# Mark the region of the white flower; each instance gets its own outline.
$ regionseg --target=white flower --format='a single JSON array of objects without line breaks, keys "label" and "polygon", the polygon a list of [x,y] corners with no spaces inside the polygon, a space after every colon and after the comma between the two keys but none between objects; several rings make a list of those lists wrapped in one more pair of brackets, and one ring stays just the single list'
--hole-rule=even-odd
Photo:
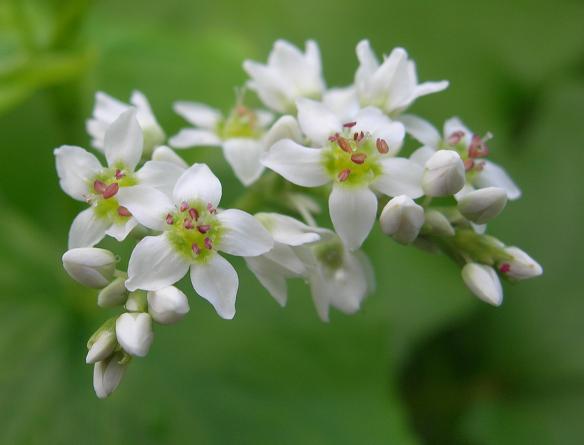
[{"label": "white flower", "polygon": [[116,262],[116,258],[114,254],[108,250],[97,248],[75,248],[67,251],[62,258],[63,265],[68,274],[79,283],[92,288],[103,288],[107,286],[114,277]]},{"label": "white flower", "polygon": [[150,315],[146,313],[124,313],[117,318],[115,327],[117,339],[124,350],[130,355],[143,357],[147,355],[154,339],[154,334],[152,330],[152,319]]},{"label": "white flower", "polygon": [[86,359],[86,364],[92,364],[104,360],[112,354],[117,344],[116,336],[113,329],[104,329],[99,331],[96,336],[92,338],[88,344],[89,350]]},{"label": "white flower", "polygon": [[475,263],[467,263],[462,270],[462,277],[464,282],[467,286],[477,297],[486,302],[495,306],[499,306],[502,302],[503,297],[503,293],[500,281],[495,270],[491,267],[486,265]]},{"label": "white flower", "polygon": [[426,195],[434,197],[441,197],[453,195],[461,190],[465,183],[465,172],[464,165],[461,158],[455,151],[449,150],[438,150],[428,159],[424,165],[424,172],[422,180],[422,187]]},{"label": "white flower", "polygon": [[147,98],[140,91],[134,91],[130,99],[130,105],[122,102],[102,92],[96,93],[93,115],[86,123],[86,127],[88,132],[92,138],[92,146],[100,150],[105,151],[105,135],[109,126],[123,113],[131,108],[135,107],[137,111],[137,119],[143,133],[144,145],[144,152],[148,154],[156,147],[162,144],[166,137],[164,132],[154,116]]},{"label": "white flower", "polygon": [[521,196],[521,192],[517,186],[502,167],[486,159],[489,153],[486,141],[491,137],[490,133],[483,137],[474,134],[456,117],[447,120],[444,125],[443,136],[427,121],[412,115],[400,116],[400,121],[405,124],[407,132],[424,145],[409,158],[422,166],[438,149],[447,149],[456,151],[462,158],[466,172],[466,179],[467,185],[455,196],[459,199],[467,193],[477,188],[496,187],[504,189],[509,200],[516,200]]},{"label": "white flower", "polygon": [[259,256],[245,258],[247,265],[261,283],[281,306],[285,306],[287,299],[287,285],[286,280],[289,278],[305,276],[307,271],[303,262],[298,256],[297,251],[299,247],[317,242],[321,239],[322,229],[311,227],[291,217],[275,213],[261,213],[254,215],[271,234],[274,240],[273,249]]},{"label": "white flower", "polygon": [[181,320],[184,316],[190,310],[187,298],[185,294],[177,288],[173,286],[169,286],[156,291],[147,292],[148,310],[154,321],[163,324],[173,324]]},{"label": "white flower", "polygon": [[543,272],[543,268],[532,258],[524,251],[517,247],[511,246],[504,249],[505,253],[511,256],[511,259],[503,262],[498,265],[498,268],[501,273],[515,280],[522,280],[532,278],[541,275]]},{"label": "white flower", "polygon": [[117,387],[121,381],[125,373],[127,366],[127,362],[124,357],[123,353],[119,352],[105,360],[97,362],[94,366],[93,385],[97,396],[101,399],[108,397]]},{"label": "white flower", "polygon": [[202,104],[191,102],[176,102],[174,106],[175,111],[196,127],[182,129],[178,134],[171,138],[170,144],[177,149],[199,146],[221,146],[225,158],[232,168],[238,179],[247,186],[256,181],[261,175],[264,169],[261,159],[267,148],[280,139],[289,138],[299,141],[301,137],[296,119],[289,115],[283,116],[274,123],[270,129],[265,131],[273,118],[272,114],[258,110],[252,110],[243,106],[236,106],[226,119],[219,111]]},{"label": "white flower", "polygon": [[170,148],[166,146],[159,146],[153,151],[151,159],[157,161],[163,161],[173,163],[180,167],[184,168],[184,169],[188,168],[188,164],[178,155]]},{"label": "white flower", "polygon": [[377,198],[373,190],[390,196],[405,195],[416,199],[423,194],[421,186],[422,168],[408,159],[394,157],[401,147],[404,136],[404,128],[401,123],[392,121],[379,110],[371,107],[361,110],[352,122],[343,123],[335,113],[322,104],[306,99],[298,99],[298,117],[301,129],[310,140],[313,148],[303,146],[289,139],[282,140],[273,145],[264,158],[264,165],[280,174],[289,181],[304,187],[317,187],[332,182],[333,186],[329,201],[329,211],[336,231],[349,249],[356,249],[361,245],[369,233],[376,219]]},{"label": "white flower", "polygon": [[273,241],[270,235],[254,217],[243,211],[232,209],[221,211],[217,210],[222,192],[221,183],[205,164],[193,164],[177,181],[172,194],[172,200],[156,189],[140,185],[120,190],[118,198],[144,226],[163,233],[159,235],[146,237],[137,244],[130,257],[126,287],[131,291],[142,289],[148,291],[160,290],[178,281],[190,270],[191,281],[196,292],[211,303],[221,317],[229,319],[235,315],[235,301],[238,284],[237,272],[218,252],[241,256],[257,256],[272,249]]},{"label": "white flower", "polygon": [[356,52],[360,64],[355,76],[355,85],[361,106],[377,106],[389,114],[395,115],[400,113],[410,106],[418,97],[441,91],[447,88],[450,83],[446,81],[418,83],[415,63],[409,59],[405,50],[401,48],[395,48],[387,58],[380,64],[366,39],[357,44]]},{"label": "white flower", "polygon": [[386,234],[391,236],[398,242],[402,244],[409,244],[416,239],[424,222],[424,209],[410,198],[404,195],[400,195],[390,200],[383,209],[380,218],[380,224],[382,231]]},{"label": "white flower", "polygon": [[72,224],[69,234],[69,248],[94,246],[107,234],[121,241],[138,224],[126,207],[120,206],[116,196],[119,190],[139,183],[151,185],[168,193],[184,169],[172,163],[160,161],[147,161],[139,171],[134,172],[142,154],[143,136],[135,116],[137,111],[130,109],[121,114],[107,129],[104,142],[104,149],[108,167],[103,167],[96,157],[82,148],[73,146],[62,146],[54,151],[56,159],[56,167],[62,189],[74,199],[88,202],[91,206],[77,215]]},{"label": "white flower", "polygon": [[499,215],[504,208],[507,202],[507,194],[505,190],[495,187],[487,187],[482,189],[469,192],[460,198],[457,206],[462,215],[471,221],[477,224],[485,224],[492,219]]},{"label": "white flower", "polygon": [[311,40],[306,42],[304,55],[298,48],[285,41],[277,40],[269,56],[267,65],[248,60],[244,61],[243,68],[252,79],[246,83],[250,89],[256,92],[261,100],[268,108],[281,113],[293,113],[295,109],[295,102],[297,98],[320,98],[325,88],[321,66],[320,52],[317,43]]}]

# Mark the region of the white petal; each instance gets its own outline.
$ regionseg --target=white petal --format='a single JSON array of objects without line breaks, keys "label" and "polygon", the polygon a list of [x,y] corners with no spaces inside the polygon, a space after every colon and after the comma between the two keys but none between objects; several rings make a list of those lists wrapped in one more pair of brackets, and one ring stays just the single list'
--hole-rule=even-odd
[{"label": "white petal", "polygon": [[174,111],[190,123],[198,127],[213,130],[222,118],[221,113],[217,110],[204,104],[195,102],[178,101],[174,103],[173,107]]},{"label": "white petal", "polygon": [[217,146],[221,145],[221,140],[216,133],[208,130],[203,130],[197,129],[187,128],[179,131],[178,134],[170,138],[169,143],[172,147],[179,149],[197,146]]},{"label": "white petal", "polygon": [[81,247],[91,247],[100,242],[105,235],[111,223],[107,218],[101,218],[96,215],[93,208],[88,208],[77,215],[74,220],[69,231],[68,242],[69,249]]},{"label": "white petal", "polygon": [[422,181],[422,187],[425,194],[429,196],[438,197],[443,197],[456,194],[464,187],[466,179],[464,164],[459,154],[453,150],[444,149],[436,151],[426,163],[424,169]]},{"label": "white petal", "polygon": [[188,164],[178,155],[171,149],[166,146],[158,146],[154,151],[152,155],[152,160],[156,161],[160,161],[169,162],[174,164],[185,169],[188,168]]},{"label": "white petal", "polygon": [[398,118],[405,126],[407,133],[423,144],[433,147],[437,147],[441,139],[441,135],[435,127],[427,121],[416,116],[412,115],[403,115]]},{"label": "white petal", "polygon": [[84,201],[91,185],[91,182],[97,174],[102,168],[101,164],[95,156],[82,148],[73,146],[62,146],[54,150],[57,172],[61,187],[68,195],[77,200]]},{"label": "white petal", "polygon": [[358,97],[354,86],[339,88],[334,88],[326,91],[323,97],[323,104],[329,109],[334,112],[339,120],[344,123],[354,120],[355,115],[359,112],[360,107]]},{"label": "white petal", "polygon": [[271,124],[273,122],[274,118],[274,114],[268,111],[260,109],[255,109],[254,112],[256,116],[257,120],[257,125],[261,128],[265,128]]},{"label": "white petal", "polygon": [[143,142],[143,132],[136,118],[136,110],[133,108],[122,113],[108,128],[105,135],[104,146],[105,155],[109,166],[113,166],[119,162],[123,163],[127,168],[133,171],[142,156]]},{"label": "white petal", "polygon": [[116,259],[113,253],[107,250],[98,248],[75,248],[67,251],[62,258],[63,266],[71,278],[85,286],[98,289],[107,286],[114,277],[116,263]]},{"label": "white petal", "polygon": [[411,154],[409,159],[420,166],[424,167],[427,161],[433,156],[436,151],[435,149],[426,145],[419,148]]},{"label": "white petal", "polygon": [[117,318],[116,323],[116,336],[123,349],[130,355],[142,357],[146,356],[152,344],[154,337],[152,329],[152,319],[150,315],[146,313],[124,313]]},{"label": "white petal", "polygon": [[287,245],[280,243],[275,243],[273,249],[261,256],[271,261],[281,269],[281,273],[287,276],[298,276],[304,274],[306,271],[304,264],[296,254],[293,248]]},{"label": "white petal", "polygon": [[295,184],[307,187],[317,187],[325,184],[330,181],[322,164],[322,153],[321,149],[310,148],[302,146],[291,140],[285,139],[274,144],[264,157],[263,164],[267,167],[278,173],[286,179]]},{"label": "white petal", "polygon": [[225,319],[232,319],[235,314],[235,305],[236,295],[239,283],[237,273],[230,263],[218,254],[215,254],[206,264],[193,264],[190,272],[192,284],[195,290],[200,296],[208,301],[213,305],[219,316]]},{"label": "white petal", "polygon": [[271,261],[261,256],[246,258],[245,260],[247,265],[262,285],[281,306],[285,306],[287,299],[287,287],[286,278],[282,275],[279,267]]},{"label": "white petal", "polygon": [[254,216],[260,220],[269,231],[276,242],[292,246],[299,246],[304,244],[313,243],[321,239],[320,230],[314,227],[309,226],[296,219],[289,216],[276,213],[259,213]]},{"label": "white petal", "polygon": [[173,324],[181,320],[184,316],[190,310],[187,297],[181,290],[173,286],[170,286],[159,290],[148,292],[147,296],[148,306],[148,310],[154,321],[163,324]]},{"label": "white petal", "polygon": [[312,143],[321,146],[325,145],[329,137],[342,130],[342,124],[335,114],[322,103],[312,100],[304,98],[299,98],[296,102],[298,113],[298,121],[303,132]]},{"label": "white petal", "polygon": [[262,155],[264,154],[265,148],[264,144],[258,140],[242,138],[227,139],[223,144],[223,151],[225,158],[229,163],[238,179],[247,186],[256,181],[261,175],[265,167],[261,162]]},{"label": "white petal", "polygon": [[444,139],[448,140],[451,135],[456,132],[463,132],[463,140],[466,145],[470,144],[473,134],[471,130],[457,117],[453,117],[444,122],[443,131]]},{"label": "white petal", "polygon": [[502,303],[503,293],[500,281],[495,271],[492,267],[476,263],[467,263],[462,270],[462,277],[464,282],[471,291],[478,297],[484,301],[493,305],[498,306]]},{"label": "white petal", "polygon": [[473,181],[474,185],[479,188],[490,187],[497,187],[506,190],[508,199],[511,200],[515,200],[521,197],[521,191],[504,169],[495,163],[488,161],[484,161],[485,163],[483,170],[478,173]]},{"label": "white petal", "polygon": [[164,230],[166,224],[165,217],[168,213],[174,210],[173,203],[167,195],[157,189],[143,185],[120,188],[117,195],[117,199],[122,206],[126,207],[138,222],[148,228],[161,231]]},{"label": "white petal", "polygon": [[302,141],[302,135],[297,120],[292,116],[288,115],[284,115],[277,120],[266,134],[262,141],[267,148],[269,148],[278,141],[285,139],[290,139],[299,143]]},{"label": "white petal", "polygon": [[414,97],[416,98],[431,94],[442,91],[448,88],[449,82],[445,80],[440,81],[431,81],[422,83],[416,86],[414,92]]},{"label": "white petal", "polygon": [[216,208],[220,201],[222,193],[222,187],[220,181],[212,172],[206,164],[193,164],[190,168],[183,173],[178,179],[173,191],[173,199],[175,203],[180,203],[184,201],[200,200],[206,203],[210,203]]},{"label": "white petal", "polygon": [[149,102],[145,95],[141,92],[137,90],[134,90],[130,98],[130,103],[137,108],[137,114],[136,116],[140,125],[144,130],[148,127],[154,126],[159,127]]},{"label": "white petal", "polygon": [[93,384],[96,395],[101,399],[108,397],[117,387],[121,381],[127,367],[127,363],[121,363],[124,355],[120,352],[105,360],[95,363],[94,367]]},{"label": "white petal", "polygon": [[384,233],[391,236],[397,241],[403,244],[410,244],[416,239],[424,222],[424,209],[410,198],[404,195],[400,195],[390,200],[384,208],[380,216],[380,225]]},{"label": "white petal", "polygon": [[256,92],[263,103],[270,108],[279,112],[284,113],[293,111],[295,106],[291,96],[293,94],[288,83],[280,75],[279,71],[249,60],[243,62],[243,68],[253,80],[246,83],[250,89]]},{"label": "white petal", "polygon": [[273,238],[257,219],[245,212],[237,209],[229,209],[218,213],[217,218],[221,224],[224,230],[221,239],[219,249],[229,254],[248,257],[255,256],[265,253],[273,247]]},{"label": "white petal", "polygon": [[86,127],[88,132],[92,138],[92,145],[103,152],[104,136],[108,127],[118,116],[129,108],[128,105],[102,92],[97,92],[95,96],[95,103],[92,118],[86,122]]},{"label": "white petal", "polygon": [[125,223],[120,224],[114,223],[106,230],[106,234],[114,238],[118,241],[123,241],[138,224],[137,220],[134,218],[128,218]]},{"label": "white petal", "polygon": [[375,221],[377,208],[377,199],[374,193],[366,187],[352,188],[335,185],[329,198],[329,210],[332,222],[339,236],[350,250],[360,247],[369,234]]},{"label": "white petal", "polygon": [[128,279],[126,282],[126,288],[131,291],[138,289],[155,291],[173,284],[182,278],[186,273],[189,266],[183,257],[172,248],[165,234],[157,236],[150,236],[146,237],[139,242],[134,249],[129,260],[128,271]]},{"label": "white petal", "polygon": [[497,187],[487,187],[468,193],[458,201],[458,209],[462,215],[471,221],[477,224],[485,224],[500,214],[507,202],[507,195],[505,190]]},{"label": "white petal", "polygon": [[418,198],[423,195],[421,184],[423,171],[422,167],[408,159],[402,158],[386,158],[381,160],[383,169],[383,173],[371,186],[380,192],[389,196],[397,196],[402,194],[414,199]]},{"label": "white petal", "polygon": [[103,360],[109,357],[113,352],[117,344],[117,343],[115,334],[113,330],[104,330],[95,338],[93,343],[88,352],[86,359],[86,363],[89,364],[95,363]]},{"label": "white petal", "polygon": [[172,162],[160,161],[153,160],[151,161],[147,161],[137,173],[136,171],[136,177],[141,185],[152,187],[170,196],[172,195],[172,191],[178,179],[186,169]]}]

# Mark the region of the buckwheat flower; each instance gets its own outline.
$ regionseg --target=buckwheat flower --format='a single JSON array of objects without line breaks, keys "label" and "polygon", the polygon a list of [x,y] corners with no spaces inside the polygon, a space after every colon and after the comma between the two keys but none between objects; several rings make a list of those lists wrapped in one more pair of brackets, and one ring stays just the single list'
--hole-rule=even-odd
[{"label": "buckwheat flower", "polygon": [[147,355],[152,344],[154,337],[152,329],[152,319],[150,315],[146,313],[124,313],[117,318],[115,325],[116,337],[122,348],[130,355],[143,357]]},{"label": "buckwheat flower", "polygon": [[388,235],[392,236],[393,239],[402,244],[410,244],[416,239],[425,220],[423,207],[416,204],[411,198],[401,195],[390,200],[384,208],[380,216],[380,225],[383,232]]},{"label": "buckwheat flower", "polygon": [[73,222],[69,232],[69,248],[90,247],[98,243],[106,234],[122,241],[137,224],[128,208],[120,205],[117,196],[119,190],[138,184],[148,184],[169,193],[177,179],[185,169],[172,163],[160,161],[147,161],[140,170],[134,171],[142,155],[143,136],[135,116],[137,111],[130,109],[121,114],[108,128],[105,136],[104,147],[107,166],[103,167],[96,157],[81,147],[63,146],[55,149],[56,165],[61,187],[68,195],[77,200],[86,202],[91,206],[77,215]]},{"label": "buckwheat flower", "polygon": [[171,199],[165,194],[151,187],[139,185],[121,190],[118,198],[143,226],[163,233],[157,236],[147,236],[136,245],[130,257],[126,287],[131,291],[138,289],[149,291],[157,291],[173,284],[179,280],[190,270],[190,278],[195,291],[214,306],[221,317],[231,319],[235,313],[235,301],[239,278],[234,268],[220,255],[219,251],[238,256],[257,256],[270,250],[273,245],[272,237],[254,217],[245,212],[235,209],[217,210],[222,192],[221,183],[205,164],[193,164],[176,182]]},{"label": "buckwheat flower", "polygon": [[485,224],[492,219],[499,215],[504,208],[507,202],[507,194],[505,190],[497,187],[487,187],[479,190],[469,192],[460,198],[458,202],[458,209],[464,217],[477,224]]},{"label": "buckwheat flower", "polygon": [[306,187],[319,187],[331,182],[333,186],[329,199],[329,211],[335,230],[349,249],[357,249],[368,235],[376,219],[377,199],[374,191],[390,196],[406,195],[415,199],[423,195],[421,186],[422,168],[408,159],[395,157],[403,142],[404,128],[401,123],[392,121],[378,109],[370,107],[360,110],[353,121],[343,123],[335,113],[321,103],[306,99],[298,99],[298,118],[301,129],[311,142],[311,147],[303,146],[289,139],[282,140],[273,145],[264,158],[262,163],[292,183]]},{"label": "buckwheat flower", "polygon": [[174,106],[175,111],[196,127],[183,129],[170,139],[170,144],[177,149],[199,146],[222,146],[224,157],[230,165],[238,179],[246,186],[256,181],[262,174],[264,167],[261,162],[261,158],[267,148],[278,140],[288,137],[299,141],[301,137],[296,120],[291,116],[283,116],[268,129],[269,125],[273,118],[272,114],[259,110],[252,110],[241,105],[236,106],[226,118],[219,111],[200,103],[188,102],[176,102]]},{"label": "buckwheat flower", "polygon": [[63,265],[69,276],[79,283],[85,286],[98,289],[106,287],[114,277],[116,262],[116,258],[114,254],[106,249],[94,248],[75,248],[67,251],[62,258]]},{"label": "buckwheat flower", "polygon": [[495,270],[491,267],[486,265],[475,263],[467,263],[462,270],[462,277],[464,282],[467,286],[477,297],[486,302],[495,306],[499,306],[502,302],[503,297],[503,293],[500,281]]},{"label": "buckwheat flower", "polygon": [[169,286],[156,291],[151,291],[147,293],[148,310],[155,322],[162,324],[173,324],[181,320],[190,310],[187,298],[185,294],[177,288],[173,286]]},{"label": "buckwheat flower", "polygon": [[287,302],[287,285],[286,280],[290,278],[306,276],[307,272],[305,265],[298,255],[297,251],[300,246],[310,245],[321,240],[321,236],[326,230],[309,226],[291,217],[275,213],[259,213],[254,216],[270,233],[274,240],[273,248],[267,252],[258,256],[245,258],[247,265],[264,287],[282,307]]},{"label": "buckwheat flower", "polygon": [[464,164],[459,154],[451,150],[438,150],[425,162],[422,180],[422,187],[425,194],[432,197],[443,197],[453,195],[460,191],[463,187],[465,183],[465,171]]},{"label": "buckwheat flower", "polygon": [[93,336],[91,340],[88,343],[89,350],[86,359],[86,364],[92,364],[104,360],[113,353],[117,345],[117,341],[114,329],[109,328],[98,331],[97,335]]},{"label": "buckwheat flower", "polygon": [[244,61],[243,68],[251,78],[247,83],[248,87],[257,93],[260,99],[268,108],[281,113],[294,113],[296,98],[310,98],[319,99],[325,89],[325,85],[322,75],[320,52],[317,43],[311,40],[306,42],[304,54],[294,46],[284,40],[276,40],[266,65],[248,60]]},{"label": "buckwheat flower", "polygon": [[162,144],[167,137],[158,123],[144,94],[139,91],[134,91],[130,99],[130,104],[124,103],[102,92],[97,92],[95,98],[95,104],[91,118],[87,120],[86,125],[87,130],[92,139],[92,146],[103,151],[105,150],[105,135],[109,126],[123,113],[133,107],[137,110],[136,117],[143,133],[144,145],[144,153],[150,154],[154,148]]},{"label": "buckwheat flower", "polygon": [[93,385],[97,396],[101,399],[108,397],[117,388],[123,377],[127,368],[128,363],[123,353],[122,352],[118,352],[103,361],[96,362],[94,366]]},{"label": "buckwheat flower", "polygon": [[505,253],[509,255],[512,258],[498,264],[498,268],[499,272],[513,280],[522,280],[532,278],[541,275],[543,272],[543,268],[532,258],[524,251],[517,247],[512,246],[504,248]]},{"label": "buckwheat flower", "polygon": [[400,116],[400,121],[404,122],[407,132],[424,145],[412,154],[410,159],[422,165],[438,150],[454,150],[459,154],[464,164],[466,175],[466,185],[456,196],[457,200],[476,188],[497,187],[505,190],[509,200],[517,200],[521,195],[521,191],[502,167],[488,160],[489,150],[486,143],[493,135],[488,134],[482,137],[473,133],[455,116],[445,122],[442,135],[428,122],[418,117],[410,115]]},{"label": "buckwheat flower", "polygon": [[368,41],[363,39],[356,47],[357,56],[360,64],[355,76],[355,87],[361,106],[375,106],[392,115],[396,115],[404,111],[419,97],[441,91],[448,87],[449,81],[443,81],[418,83],[415,63],[409,59],[406,51],[402,48],[396,48],[380,63],[372,50]]}]

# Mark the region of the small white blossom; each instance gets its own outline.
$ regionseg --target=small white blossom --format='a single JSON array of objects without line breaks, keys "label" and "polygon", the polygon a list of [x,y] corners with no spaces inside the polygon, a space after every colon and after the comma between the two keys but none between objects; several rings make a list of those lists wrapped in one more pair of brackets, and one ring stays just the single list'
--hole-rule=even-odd
[{"label": "small white blossom", "polygon": [[105,360],[97,362],[94,366],[93,385],[97,396],[101,399],[108,397],[118,386],[124,375],[127,367],[127,363],[122,352],[118,352]]},{"label": "small white blossom", "polygon": [[306,42],[304,53],[286,41],[279,40],[275,43],[266,65],[248,60],[244,61],[243,68],[252,79],[246,83],[250,89],[256,92],[261,100],[268,108],[281,113],[293,113],[295,109],[295,101],[299,98],[310,98],[319,99],[324,91],[325,86],[322,74],[320,53],[317,43],[311,40]]},{"label": "small white blossom", "polygon": [[413,153],[410,159],[422,166],[438,149],[447,149],[456,151],[462,158],[466,173],[466,185],[455,197],[459,199],[467,193],[477,188],[496,187],[504,189],[509,200],[517,200],[521,195],[521,191],[502,167],[486,159],[489,154],[489,150],[485,142],[491,137],[490,133],[483,137],[473,133],[456,117],[450,119],[445,122],[442,136],[430,123],[416,116],[407,115],[400,117],[408,133],[425,145]]},{"label": "small white blossom", "polygon": [[504,249],[505,253],[511,256],[510,260],[505,261],[498,265],[499,271],[510,278],[516,280],[522,280],[532,278],[541,275],[543,272],[543,268],[532,258],[524,251],[517,247],[511,246]]},{"label": "small white blossom", "polygon": [[141,130],[136,119],[136,110],[130,109],[121,114],[107,129],[104,142],[104,149],[108,167],[103,167],[96,157],[82,148],[73,146],[65,146],[55,149],[56,165],[61,187],[72,198],[89,203],[91,207],[79,213],[73,222],[69,234],[69,248],[82,247],[90,247],[101,241],[106,234],[122,241],[138,223],[125,206],[120,206],[116,196],[119,190],[137,184],[147,184],[169,193],[177,179],[185,169],[172,163],[160,161],[147,161],[141,169],[134,172],[142,154],[143,138]]},{"label": "small white blossom", "polygon": [[184,316],[190,310],[187,298],[185,294],[177,288],[173,286],[169,286],[156,291],[147,292],[148,310],[153,319],[160,324],[173,324],[181,320]]},{"label": "small white blossom", "polygon": [[356,52],[360,64],[355,76],[355,86],[361,106],[375,106],[392,115],[398,114],[405,110],[419,97],[444,90],[450,84],[446,81],[418,83],[415,63],[409,59],[406,51],[402,48],[395,48],[387,58],[380,64],[366,39],[357,44]]},{"label": "small white blossom", "polygon": [[119,190],[119,201],[127,207],[142,225],[162,233],[157,236],[146,236],[135,246],[129,262],[126,286],[130,291],[141,289],[148,291],[156,291],[171,285],[180,279],[190,270],[191,281],[196,292],[211,303],[221,317],[229,319],[235,315],[235,301],[239,278],[234,268],[220,255],[219,251],[238,256],[257,256],[270,250],[273,245],[272,237],[253,216],[240,210],[232,209],[221,211],[217,209],[222,193],[221,183],[205,164],[193,164],[176,182],[171,198],[154,188],[140,185]]},{"label": "small white blossom", "polygon": [[503,297],[503,293],[500,281],[495,270],[491,267],[486,265],[475,263],[467,263],[462,270],[462,277],[464,282],[467,286],[477,297],[486,302],[495,306],[499,306],[502,302]]},{"label": "small white blossom", "polygon": [[109,126],[123,113],[130,109],[135,107],[137,111],[136,116],[143,134],[144,144],[144,152],[148,154],[156,147],[162,144],[166,137],[164,132],[158,123],[144,94],[138,91],[134,91],[130,99],[130,104],[124,103],[102,92],[96,92],[95,103],[92,118],[87,120],[86,127],[88,132],[92,138],[92,146],[100,150],[105,151],[105,135]]},{"label": "small white blossom", "polygon": [[298,99],[298,121],[303,132],[309,139],[312,146],[306,147],[286,138],[273,145],[264,158],[263,163],[289,181],[304,187],[317,187],[333,182],[333,187],[329,199],[329,212],[336,231],[349,249],[357,249],[367,237],[376,219],[377,203],[376,191],[389,196],[406,195],[415,199],[423,195],[421,186],[422,168],[408,159],[395,157],[403,142],[404,128],[401,123],[392,121],[378,109],[369,107],[360,111],[351,122],[342,122],[335,113],[323,104],[306,99]]},{"label": "small white blossom", "polygon": [[422,187],[426,196],[439,197],[453,195],[460,191],[464,185],[465,181],[465,171],[463,162],[459,155],[455,151],[449,150],[438,150],[428,159],[424,165],[424,172],[422,180]]},{"label": "small white blossom", "polygon": [[114,352],[117,342],[115,333],[113,329],[105,329],[100,331],[96,337],[92,339],[86,359],[86,364],[92,364],[106,359]]},{"label": "small white blossom", "polygon": [[380,216],[380,224],[382,231],[386,234],[391,236],[398,242],[402,244],[409,244],[416,239],[424,222],[424,209],[410,198],[404,195],[400,195],[390,200],[383,209]]},{"label": "small white blossom", "polygon": [[114,277],[116,262],[116,258],[114,254],[108,250],[97,248],[75,248],[67,251],[62,258],[63,265],[68,274],[76,281],[86,286],[93,288],[103,288],[107,286]]},{"label": "small white blossom", "polygon": [[471,221],[477,224],[485,224],[492,219],[499,215],[504,208],[507,202],[507,194],[505,190],[495,187],[488,187],[470,192],[461,197],[458,202],[458,209],[462,215]]},{"label": "small white blossom", "polygon": [[117,339],[124,350],[130,355],[143,357],[147,355],[154,339],[154,334],[152,330],[152,319],[150,315],[146,313],[124,313],[117,318],[115,327]]}]

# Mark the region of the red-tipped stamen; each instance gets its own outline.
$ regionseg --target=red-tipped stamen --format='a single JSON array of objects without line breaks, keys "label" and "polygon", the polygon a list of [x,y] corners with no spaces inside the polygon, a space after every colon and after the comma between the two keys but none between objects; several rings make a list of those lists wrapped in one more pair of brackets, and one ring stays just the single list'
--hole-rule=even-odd
[{"label": "red-tipped stamen", "polygon": [[200,247],[195,243],[193,243],[191,247],[194,254],[199,255],[201,251]]},{"label": "red-tipped stamen", "polygon": [[348,122],[343,124],[343,127],[346,128],[351,128],[353,127],[358,123],[355,121],[351,122]]},{"label": "red-tipped stamen", "polygon": [[509,272],[511,268],[510,264],[506,263],[504,263],[500,265],[499,270],[500,272],[505,274]]},{"label": "red-tipped stamen", "polygon": [[188,219],[185,219],[183,225],[185,229],[193,229],[194,227],[192,220]]},{"label": "red-tipped stamen", "polygon": [[356,153],[351,156],[351,161],[356,164],[363,164],[365,161],[367,157],[368,156],[364,153]]},{"label": "red-tipped stamen", "polygon": [[213,243],[211,239],[207,237],[207,238],[204,239],[204,244],[207,249],[211,250],[213,247]]},{"label": "red-tipped stamen", "polygon": [[121,206],[119,206],[117,210],[119,216],[125,217],[129,217],[132,216],[131,212],[125,207]]},{"label": "red-tipped stamen", "polygon": [[93,186],[96,193],[101,194],[105,191],[107,187],[105,183],[99,180],[95,180]]},{"label": "red-tipped stamen", "polygon": [[487,156],[489,152],[488,148],[485,142],[481,137],[477,135],[473,135],[470,143],[468,149],[469,156],[472,158],[483,157]]},{"label": "red-tipped stamen", "polygon": [[335,142],[339,135],[337,132],[336,134],[329,136],[328,139],[330,142]]},{"label": "red-tipped stamen", "polygon": [[351,171],[349,168],[343,170],[338,174],[338,178],[340,182],[343,182],[347,180],[350,175]]},{"label": "red-tipped stamen", "polygon": [[361,142],[363,139],[364,141],[365,135],[363,131],[361,131],[358,136],[357,141],[357,142]]},{"label": "red-tipped stamen", "polygon": [[208,232],[211,228],[211,226],[207,224],[205,225],[201,225],[197,226],[197,230],[201,233],[203,234]]},{"label": "red-tipped stamen", "polygon": [[458,130],[460,131],[455,131],[451,133],[447,140],[448,144],[453,145],[455,145],[459,143],[465,135],[464,131]]},{"label": "red-tipped stamen", "polygon": [[473,159],[468,159],[464,161],[464,163],[465,171],[469,171],[473,169],[475,163]]},{"label": "red-tipped stamen", "polygon": [[217,210],[213,207],[214,206],[210,203],[207,204],[207,209],[209,213],[214,214],[215,214]]},{"label": "red-tipped stamen", "polygon": [[106,188],[103,192],[103,198],[106,199],[110,198],[114,196],[118,193],[119,189],[119,187],[118,183],[113,183],[106,187]]},{"label": "red-tipped stamen", "polygon": [[185,201],[183,201],[180,206],[179,210],[182,212],[186,211],[189,207],[189,204]]},{"label": "red-tipped stamen", "polygon": [[349,143],[346,139],[342,137],[338,137],[336,140],[337,145],[344,151],[348,153],[352,153],[352,149]]},{"label": "red-tipped stamen", "polygon": [[194,208],[190,208],[188,212],[190,217],[194,220],[198,220],[199,216],[199,215],[198,211]]},{"label": "red-tipped stamen", "polygon": [[174,224],[174,220],[173,216],[169,213],[170,214],[167,214],[166,218],[166,222],[169,226],[170,225]]},{"label": "red-tipped stamen", "polygon": [[376,147],[379,153],[384,154],[385,154],[389,152],[389,147],[387,143],[384,139],[378,138],[377,137],[376,143]]},{"label": "red-tipped stamen", "polygon": [[125,175],[120,169],[116,169],[115,176],[116,179],[118,180],[122,179]]}]

